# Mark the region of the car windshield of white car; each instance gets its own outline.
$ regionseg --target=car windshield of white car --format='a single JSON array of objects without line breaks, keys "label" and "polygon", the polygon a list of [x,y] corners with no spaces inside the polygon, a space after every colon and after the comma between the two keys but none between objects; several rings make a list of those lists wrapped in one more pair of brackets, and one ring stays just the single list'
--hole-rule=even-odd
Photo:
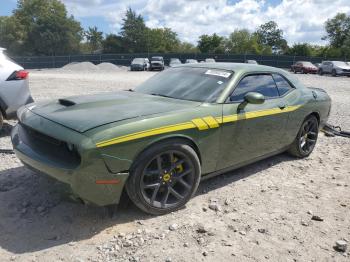
[{"label": "car windshield of white car", "polygon": [[150,60],[155,61],[162,61],[162,59],[158,57],[152,57],[152,59]]},{"label": "car windshield of white car", "polygon": [[135,92],[138,92],[153,95],[168,97],[177,99],[204,102],[215,102],[226,86],[233,74],[233,72],[219,69],[199,68],[179,67],[169,69],[150,78],[135,89]]}]

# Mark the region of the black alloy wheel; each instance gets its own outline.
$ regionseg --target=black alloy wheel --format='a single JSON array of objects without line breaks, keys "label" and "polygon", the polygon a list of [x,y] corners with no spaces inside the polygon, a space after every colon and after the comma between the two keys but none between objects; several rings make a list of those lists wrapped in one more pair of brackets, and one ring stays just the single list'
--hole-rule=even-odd
[{"label": "black alloy wheel", "polygon": [[180,202],[191,194],[191,190],[195,181],[195,170],[193,165],[189,158],[184,154],[175,150],[165,152],[161,153],[156,156],[147,164],[142,173],[141,182],[142,195],[148,204],[153,207],[160,208],[170,208],[176,206]]},{"label": "black alloy wheel", "polygon": [[175,211],[184,206],[190,199],[196,191],[200,182],[201,172],[200,162],[196,151],[185,141],[181,139],[171,139],[171,140],[156,144],[147,149],[138,156],[134,162],[130,170],[130,175],[126,184],[126,190],[133,203],[139,208],[145,212],[155,215],[160,215]]}]

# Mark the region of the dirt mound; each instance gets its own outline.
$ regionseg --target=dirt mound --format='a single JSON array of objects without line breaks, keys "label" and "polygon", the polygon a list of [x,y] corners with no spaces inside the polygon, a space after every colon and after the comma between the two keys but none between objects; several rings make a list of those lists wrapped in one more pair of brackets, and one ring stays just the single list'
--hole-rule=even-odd
[{"label": "dirt mound", "polygon": [[107,62],[104,62],[97,65],[97,66],[100,70],[107,71],[111,71],[117,70],[121,69],[117,66],[111,63]]},{"label": "dirt mound", "polygon": [[99,67],[90,62],[72,62],[74,63],[70,63],[62,67],[63,70],[68,71],[95,71],[99,70]]}]

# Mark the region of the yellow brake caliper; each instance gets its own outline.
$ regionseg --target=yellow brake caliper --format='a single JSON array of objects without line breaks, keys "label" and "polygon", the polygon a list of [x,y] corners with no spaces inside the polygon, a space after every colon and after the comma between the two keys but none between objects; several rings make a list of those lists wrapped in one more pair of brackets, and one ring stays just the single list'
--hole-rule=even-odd
[{"label": "yellow brake caliper", "polygon": [[[184,169],[182,164],[180,164],[176,166],[176,172],[178,173],[182,173]],[[177,160],[178,160],[175,156],[174,161],[175,164]]]}]

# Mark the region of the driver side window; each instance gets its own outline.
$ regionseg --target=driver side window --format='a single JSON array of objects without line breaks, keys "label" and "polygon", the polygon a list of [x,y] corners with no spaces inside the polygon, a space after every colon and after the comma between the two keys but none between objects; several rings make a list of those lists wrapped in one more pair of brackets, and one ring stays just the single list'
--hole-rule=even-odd
[{"label": "driver side window", "polygon": [[279,94],[274,80],[270,74],[260,74],[258,75],[249,75],[243,78],[240,82],[236,87],[231,96],[230,99],[231,102],[242,102],[244,99],[245,94],[249,92],[256,92],[260,93],[265,96],[265,99],[273,98],[279,96]]}]

